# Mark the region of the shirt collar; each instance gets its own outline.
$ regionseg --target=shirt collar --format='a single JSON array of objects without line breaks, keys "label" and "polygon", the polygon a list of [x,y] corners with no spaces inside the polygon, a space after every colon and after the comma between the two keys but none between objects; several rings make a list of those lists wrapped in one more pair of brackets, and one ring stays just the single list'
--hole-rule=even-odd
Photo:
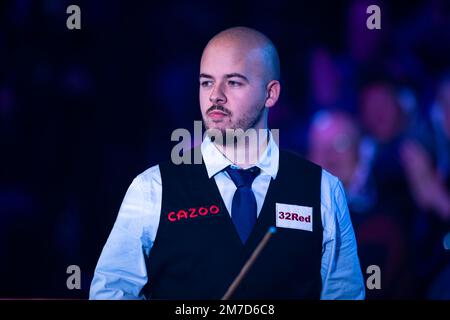
[{"label": "shirt collar", "polygon": [[[233,164],[230,160],[223,155],[211,140],[209,136],[206,134],[201,146],[201,150],[209,178],[220,172],[228,166]],[[260,168],[262,174],[270,175],[275,180],[278,171],[279,159],[279,148],[275,141],[271,132],[269,130],[269,140],[268,145],[258,161],[255,165]]]}]

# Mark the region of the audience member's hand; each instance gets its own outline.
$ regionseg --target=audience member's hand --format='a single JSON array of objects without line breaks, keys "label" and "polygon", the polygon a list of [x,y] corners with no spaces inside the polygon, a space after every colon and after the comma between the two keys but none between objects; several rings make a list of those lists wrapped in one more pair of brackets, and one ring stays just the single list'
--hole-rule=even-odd
[{"label": "audience member's hand", "polygon": [[416,142],[409,140],[404,142],[400,150],[401,161],[404,169],[414,197],[418,205],[423,209],[430,209],[439,215],[443,220],[450,220],[450,196],[444,185],[433,166],[430,156],[422,146]]}]

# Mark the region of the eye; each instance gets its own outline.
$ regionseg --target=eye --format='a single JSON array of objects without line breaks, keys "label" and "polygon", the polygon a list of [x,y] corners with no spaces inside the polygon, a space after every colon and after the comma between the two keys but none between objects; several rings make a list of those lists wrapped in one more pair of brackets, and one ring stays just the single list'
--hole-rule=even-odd
[{"label": "eye", "polygon": [[242,83],[237,81],[231,80],[227,82],[229,83],[228,84],[232,87],[238,87],[242,86]]},{"label": "eye", "polygon": [[202,87],[208,87],[212,86],[212,81],[208,80],[204,80],[206,81],[201,81],[200,84]]}]

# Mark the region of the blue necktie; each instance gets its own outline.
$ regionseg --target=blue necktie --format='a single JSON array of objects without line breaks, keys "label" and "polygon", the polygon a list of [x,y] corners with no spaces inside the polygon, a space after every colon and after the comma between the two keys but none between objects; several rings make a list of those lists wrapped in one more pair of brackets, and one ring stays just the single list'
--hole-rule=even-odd
[{"label": "blue necktie", "polygon": [[254,179],[259,175],[260,171],[259,167],[253,167],[245,170],[243,169],[234,169],[229,166],[225,169],[238,189],[234,193],[232,204],[232,210],[231,214],[233,223],[234,223],[240,238],[243,243],[245,243],[257,219],[257,205],[254,193],[251,188]]}]

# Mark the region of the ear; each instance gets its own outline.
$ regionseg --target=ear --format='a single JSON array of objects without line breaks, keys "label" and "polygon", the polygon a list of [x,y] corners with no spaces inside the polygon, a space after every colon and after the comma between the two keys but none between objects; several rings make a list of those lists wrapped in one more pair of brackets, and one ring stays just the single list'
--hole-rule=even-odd
[{"label": "ear", "polygon": [[265,103],[265,107],[269,107],[268,108],[272,107],[276,103],[278,99],[280,94],[281,88],[280,82],[276,80],[271,80],[267,85],[267,94]]}]

